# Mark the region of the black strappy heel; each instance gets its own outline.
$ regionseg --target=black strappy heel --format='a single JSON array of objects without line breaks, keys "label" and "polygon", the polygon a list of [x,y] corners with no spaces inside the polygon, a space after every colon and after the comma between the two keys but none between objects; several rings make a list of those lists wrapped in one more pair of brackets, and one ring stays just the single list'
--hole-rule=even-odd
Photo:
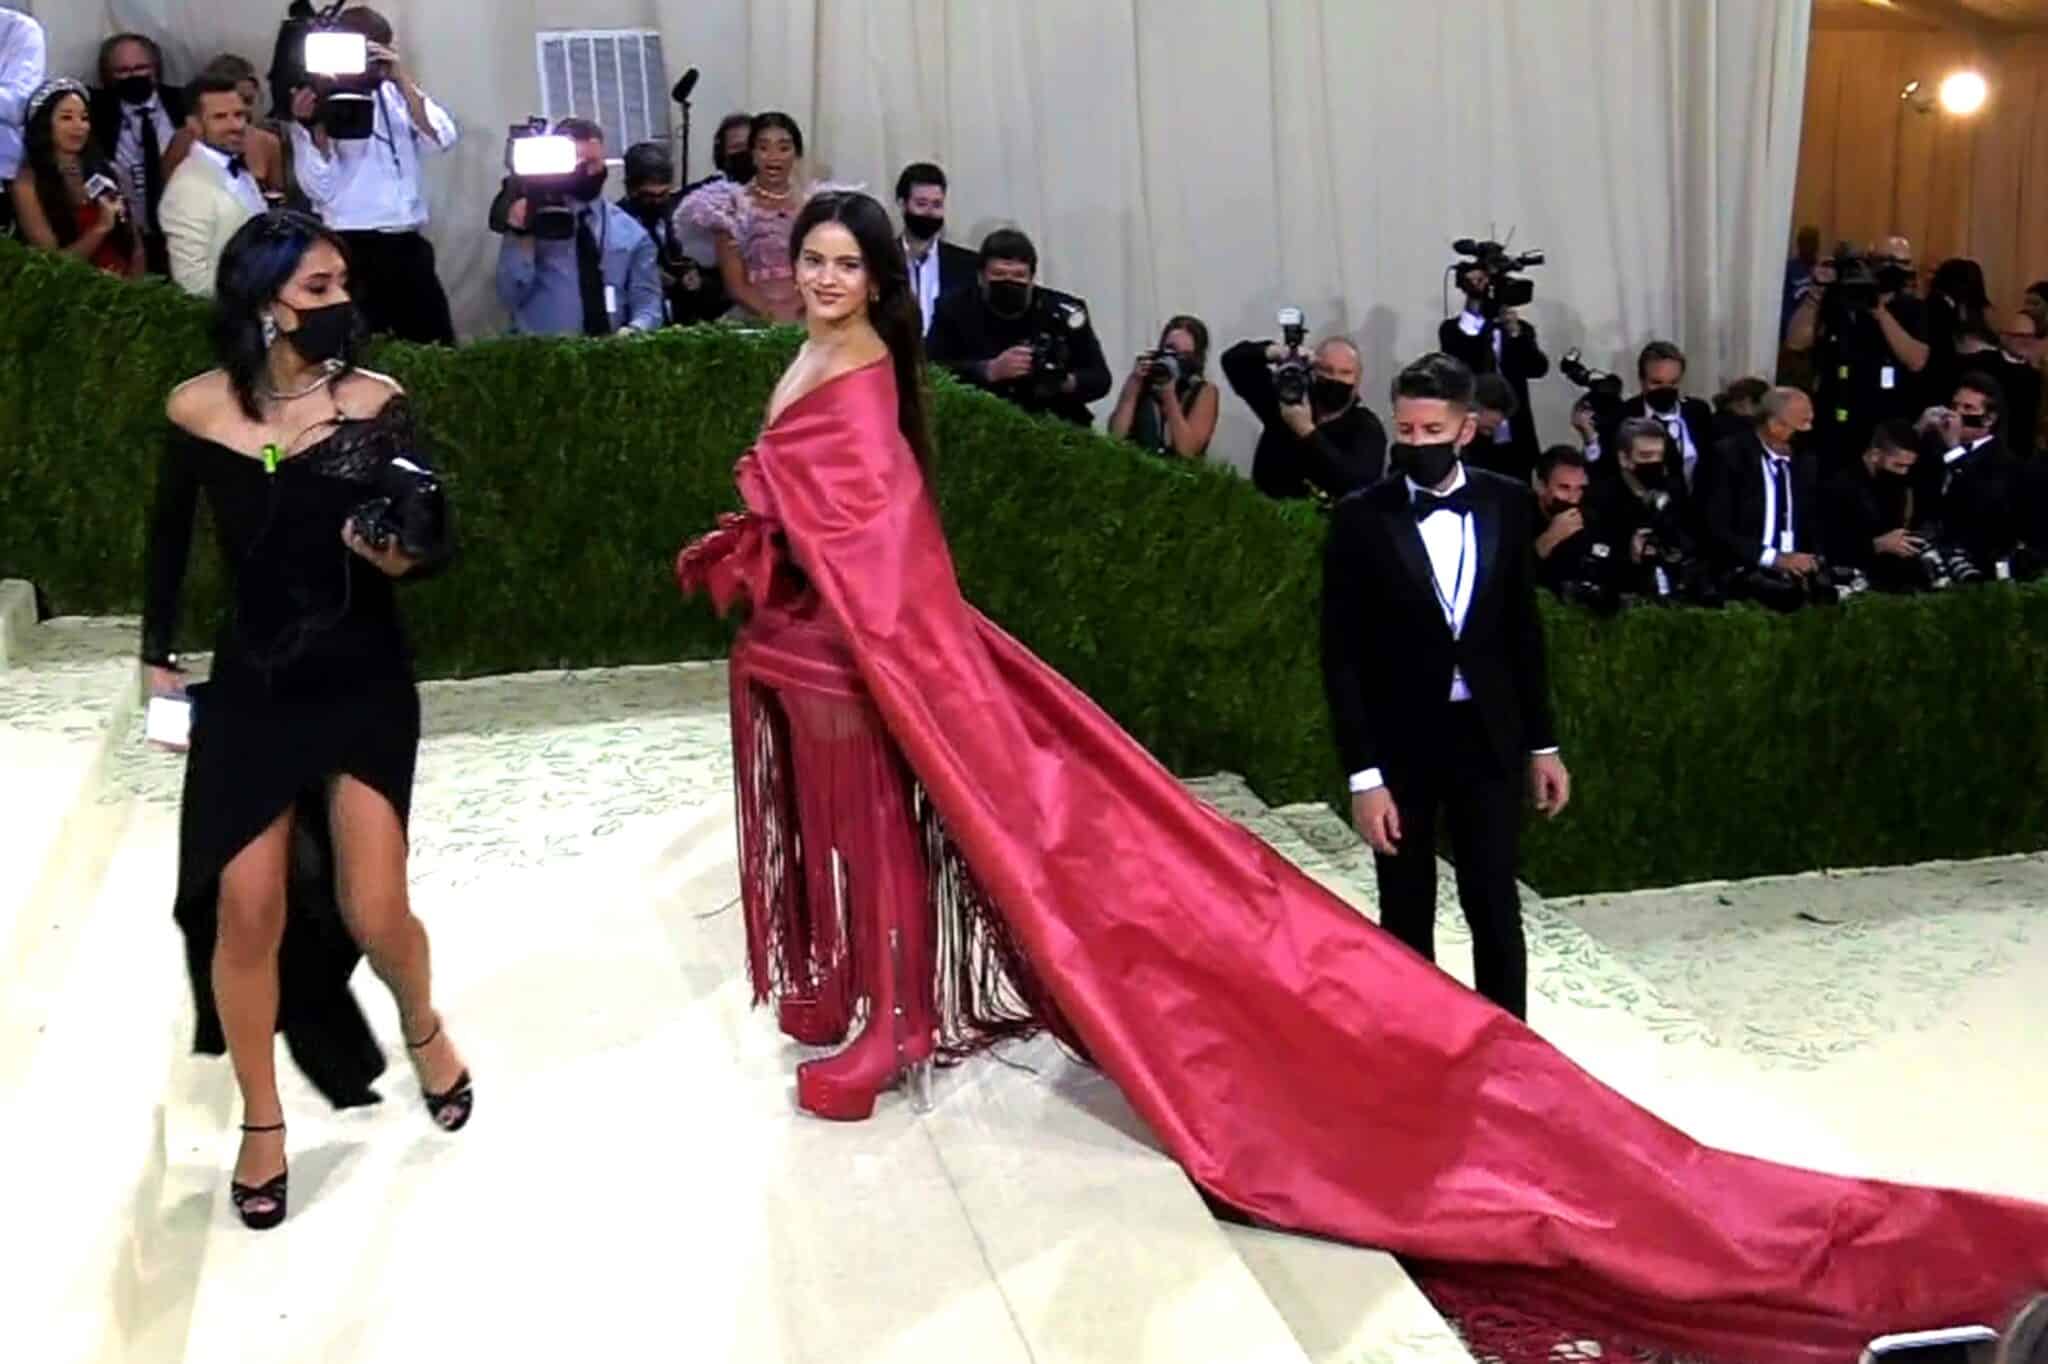
[{"label": "black strappy heel", "polygon": [[[427,1092],[422,1084],[422,1095],[431,1120],[445,1132],[453,1133],[462,1130],[472,1115],[474,1103],[473,1085],[469,1071],[465,1068],[452,1086],[440,1093]],[[408,1049],[417,1052],[434,1042],[442,1033],[442,1027],[437,1017],[436,1026],[427,1037],[418,1042],[406,1042]]]},{"label": "black strappy heel", "polygon": [[[287,1207],[288,1170],[259,1186],[253,1186],[231,1181],[230,1190],[231,1201],[240,1219],[248,1229],[259,1231],[274,1228],[285,1219]],[[285,1130],[285,1125],[281,1123],[263,1126],[242,1125],[242,1132],[258,1134]],[[267,1207],[251,1208],[254,1203],[266,1203]]]}]

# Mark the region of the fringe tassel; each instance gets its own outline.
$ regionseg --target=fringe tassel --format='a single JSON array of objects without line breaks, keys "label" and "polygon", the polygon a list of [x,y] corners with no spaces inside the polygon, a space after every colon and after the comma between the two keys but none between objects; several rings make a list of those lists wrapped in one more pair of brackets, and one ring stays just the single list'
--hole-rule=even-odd
[{"label": "fringe tassel", "polygon": [[1442,1316],[1453,1325],[1476,1360],[1483,1364],[1571,1364],[1576,1361],[1632,1361],[1636,1364],[1695,1364],[1638,1341],[1620,1338],[1607,1329],[1596,1332],[1570,1325],[1568,1318],[1515,1294],[1462,1281],[1455,1266],[1427,1266],[1411,1263],[1404,1265]]}]

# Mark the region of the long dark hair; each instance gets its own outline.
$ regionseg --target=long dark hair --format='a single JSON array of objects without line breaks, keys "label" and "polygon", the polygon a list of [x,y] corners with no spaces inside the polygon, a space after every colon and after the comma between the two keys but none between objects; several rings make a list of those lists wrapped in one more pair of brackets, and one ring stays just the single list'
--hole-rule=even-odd
[{"label": "long dark hair", "polygon": [[[57,111],[67,100],[77,99],[90,110],[84,94],[68,89],[46,99],[24,129],[24,154],[38,201],[60,248],[72,245],[81,235],[72,194],[58,163],[54,137],[54,124]],[[120,184],[120,178],[109,163],[94,155],[89,128],[87,145],[80,155],[81,172],[87,178],[99,173]],[[124,218],[115,228],[108,239],[125,255],[134,248],[131,228]]]},{"label": "long dark hair", "polygon": [[[228,375],[242,411],[253,420],[260,420],[259,385],[266,374],[270,345],[262,322],[312,246],[323,241],[337,250],[346,264],[348,249],[340,237],[311,216],[291,210],[272,210],[249,220],[233,235],[223,253],[217,276],[212,330],[217,360]],[[346,361],[330,378],[338,379],[352,368]]]},{"label": "long dark hair", "polygon": [[1941,262],[1929,280],[1932,300],[1939,303],[1954,334],[1936,339],[1950,344],[1965,337],[1978,337],[1995,345],[2000,340],[1989,322],[1989,295],[1981,264],[1968,258],[1952,258]]},{"label": "long dark hair", "polygon": [[1205,324],[1196,316],[1183,314],[1171,317],[1162,328],[1158,345],[1163,349],[1174,331],[1186,331],[1194,343],[1193,362],[1194,375],[1198,376],[1205,372],[1210,345],[1210,333]]},{"label": "long dark hair", "polygon": [[921,310],[911,287],[906,263],[887,212],[875,198],[855,191],[822,193],[811,198],[795,220],[790,241],[791,260],[799,259],[805,238],[821,223],[838,223],[848,230],[860,247],[865,269],[878,295],[868,309],[868,320],[889,348],[898,388],[899,428],[928,478],[935,460],[925,382]]}]

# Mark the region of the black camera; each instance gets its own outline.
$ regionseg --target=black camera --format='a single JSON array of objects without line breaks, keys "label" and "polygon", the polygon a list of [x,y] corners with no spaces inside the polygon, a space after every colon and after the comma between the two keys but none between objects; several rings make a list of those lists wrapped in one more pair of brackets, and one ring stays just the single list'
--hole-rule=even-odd
[{"label": "black camera", "polygon": [[380,465],[371,480],[375,495],[356,508],[351,515],[352,524],[364,541],[379,552],[394,545],[408,557],[422,562],[439,556],[450,542],[447,501],[442,483],[433,471],[401,454]]},{"label": "black camera", "polygon": [[1562,601],[1601,615],[1610,615],[1619,611],[1623,603],[1619,557],[1611,544],[1596,540],[1588,546],[1577,562],[1574,574],[1557,589]]},{"label": "black camera", "polygon": [[369,57],[367,40],[361,34],[338,27],[338,20],[347,0],[335,0],[322,8],[297,0],[279,29],[270,77],[278,115],[290,116],[293,92],[310,85],[320,93],[313,120],[335,140],[363,141],[375,134],[376,91],[390,76],[389,64]]},{"label": "black camera", "polygon": [[1624,383],[1620,376],[1606,371],[1593,369],[1585,364],[1580,350],[1576,346],[1565,353],[1558,365],[1560,373],[1569,381],[1586,391],[1584,400],[1592,412],[1596,431],[1603,433],[1611,431],[1619,422],[1624,404]]},{"label": "black camera", "polygon": [[[575,236],[577,206],[571,201],[571,191],[576,182],[578,152],[572,138],[550,134],[545,118],[532,117],[509,128],[504,160],[507,175],[491,208],[489,226],[494,233],[530,235],[540,240],[563,241]],[[523,198],[528,205],[524,227],[514,227],[510,221],[511,206]]]},{"label": "black camera", "polygon": [[1662,603],[1715,607],[1724,604],[1726,594],[1718,577],[1699,552],[1671,494],[1658,488],[1648,491],[1642,499],[1650,515],[1644,536],[1644,565],[1648,568],[1652,598]]},{"label": "black camera", "polygon": [[1274,380],[1277,399],[1283,407],[1308,403],[1313,377],[1311,362],[1303,348],[1306,341],[1307,331],[1304,315],[1299,308],[1287,307],[1280,310],[1278,320],[1282,333],[1283,358],[1274,366]]},{"label": "black camera", "polygon": [[1487,275],[1487,285],[1480,299],[1480,310],[1483,316],[1494,319],[1505,309],[1526,306],[1533,300],[1534,282],[1522,277],[1521,272],[1546,263],[1542,250],[1513,254],[1500,242],[1464,238],[1452,242],[1452,249],[1462,257],[1452,268],[1460,278],[1476,268]]},{"label": "black camera", "polygon": [[1178,383],[1183,377],[1183,359],[1179,352],[1170,346],[1162,346],[1145,357],[1145,379],[1149,386],[1163,389]]},{"label": "black camera", "polygon": [[1074,341],[1087,324],[1087,312],[1077,301],[1052,295],[1040,288],[1037,293],[1035,330],[1031,342],[1032,366],[1028,381],[1033,390],[1046,399],[1060,396],[1071,370]]}]

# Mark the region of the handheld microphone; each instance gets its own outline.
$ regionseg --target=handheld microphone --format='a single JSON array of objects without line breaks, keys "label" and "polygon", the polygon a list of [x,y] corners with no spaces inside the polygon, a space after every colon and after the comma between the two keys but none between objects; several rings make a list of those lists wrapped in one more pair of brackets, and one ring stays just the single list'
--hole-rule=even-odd
[{"label": "handheld microphone", "polygon": [[110,177],[103,173],[95,173],[86,179],[83,187],[86,198],[90,201],[118,201],[121,196],[118,184]]}]

